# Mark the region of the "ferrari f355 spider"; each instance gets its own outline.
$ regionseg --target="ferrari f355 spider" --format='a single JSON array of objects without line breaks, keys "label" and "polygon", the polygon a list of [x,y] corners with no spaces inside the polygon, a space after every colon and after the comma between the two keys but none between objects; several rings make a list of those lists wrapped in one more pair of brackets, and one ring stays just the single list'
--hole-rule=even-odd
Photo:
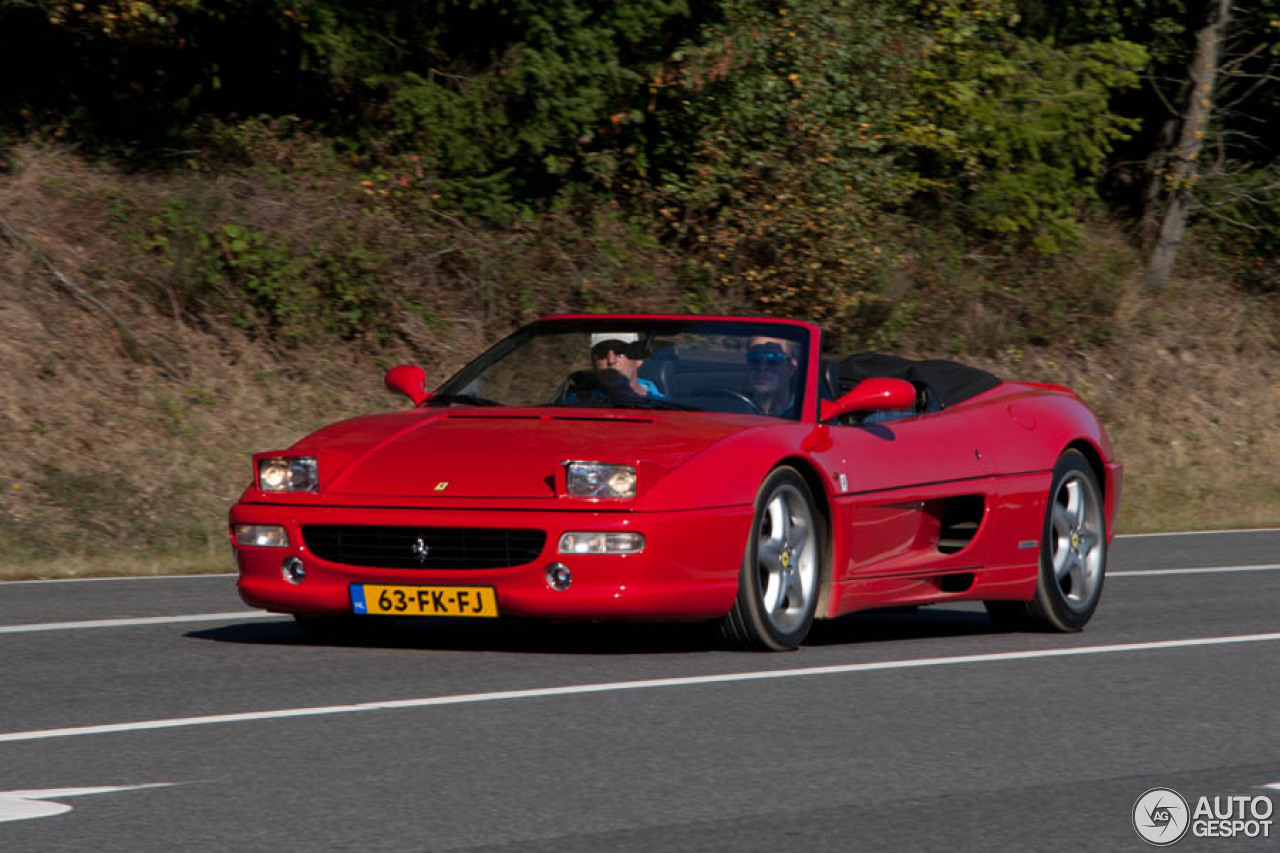
[{"label": "ferrari f355 spider", "polygon": [[407,616],[475,620],[507,616],[564,620],[717,620],[724,638],[735,646],[765,650],[794,649],[815,622],[859,610],[980,600],[1000,627],[1076,632],[1089,621],[1099,603],[1123,472],[1103,428],[1085,402],[1065,387],[1012,381],[951,361],[919,361],[872,353],[836,358],[823,356],[821,329],[807,322],[741,317],[594,315],[549,317],[512,333],[430,393],[419,366],[390,369],[386,385],[410,398],[412,409],[350,419],[325,427],[287,448],[254,454],[252,482],[229,513],[241,595],[249,605],[292,615],[309,632],[332,635]]}]

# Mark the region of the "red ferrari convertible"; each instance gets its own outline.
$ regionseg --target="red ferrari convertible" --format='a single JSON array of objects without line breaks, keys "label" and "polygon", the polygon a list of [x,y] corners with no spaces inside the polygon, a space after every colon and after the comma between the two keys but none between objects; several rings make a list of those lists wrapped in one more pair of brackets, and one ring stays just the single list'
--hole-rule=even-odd
[{"label": "red ferrari convertible", "polygon": [[254,480],[229,513],[241,595],[252,606],[292,614],[307,631],[329,636],[384,623],[388,617],[718,620],[725,639],[738,646],[770,650],[795,648],[816,620],[865,609],[979,600],[1001,627],[1075,632],[1088,622],[1099,602],[1123,472],[1099,421],[1082,400],[1065,387],[1009,381],[951,361],[914,361],[881,354],[823,357],[821,329],[807,322],[731,317],[593,315],[548,317],[509,335],[431,393],[420,368],[402,365],[387,372],[387,385],[412,400],[413,409],[355,418],[323,428],[289,448],[254,454]]}]

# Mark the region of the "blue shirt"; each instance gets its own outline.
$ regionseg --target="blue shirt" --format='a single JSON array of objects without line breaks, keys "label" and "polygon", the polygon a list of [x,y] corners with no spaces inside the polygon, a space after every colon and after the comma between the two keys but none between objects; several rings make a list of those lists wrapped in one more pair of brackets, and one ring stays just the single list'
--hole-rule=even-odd
[{"label": "blue shirt", "polygon": [[655,383],[649,380],[642,378],[638,378],[637,383],[640,387],[644,388],[646,392],[646,397],[650,397],[661,400],[667,398],[658,389]]}]

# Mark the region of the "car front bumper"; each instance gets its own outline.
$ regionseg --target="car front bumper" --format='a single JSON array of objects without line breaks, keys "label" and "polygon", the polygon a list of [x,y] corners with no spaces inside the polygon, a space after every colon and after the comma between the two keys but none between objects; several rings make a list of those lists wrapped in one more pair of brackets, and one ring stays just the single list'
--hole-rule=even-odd
[{"label": "car front bumper", "polygon": [[[351,586],[357,584],[493,587],[500,616],[576,619],[710,619],[727,613],[734,601],[751,519],[751,506],[664,513],[350,508],[238,503],[230,511],[230,523],[283,525],[290,539],[288,548],[240,546],[231,537],[239,569],[238,590],[248,605],[276,612],[312,615],[352,613]],[[379,527],[538,529],[546,532],[546,542],[534,560],[506,568],[419,569],[357,566],[323,559],[306,546],[302,527],[312,524]],[[622,555],[557,553],[561,534],[570,531],[640,532],[646,537],[643,552]],[[564,590],[553,589],[547,578],[548,567],[555,562],[570,568],[573,582]],[[306,577],[298,584],[286,579],[282,564],[291,557],[302,561]]]}]

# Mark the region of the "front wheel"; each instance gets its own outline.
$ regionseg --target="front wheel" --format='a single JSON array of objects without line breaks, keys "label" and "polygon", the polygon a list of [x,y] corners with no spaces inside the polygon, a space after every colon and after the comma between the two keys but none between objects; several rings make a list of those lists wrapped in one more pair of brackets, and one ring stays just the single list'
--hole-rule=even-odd
[{"label": "front wheel", "polygon": [[731,644],[743,648],[778,651],[794,649],[804,640],[814,621],[824,558],[825,529],[808,486],[796,469],[784,466],[776,469],[764,480],[756,499],[752,526],[740,574],[738,594],[733,607],[721,624],[721,635]]},{"label": "front wheel", "polygon": [[1035,596],[1030,602],[985,601],[989,613],[999,627],[1064,632],[1080,631],[1091,618],[1099,602],[1105,576],[1107,552],[1106,523],[1101,491],[1094,471],[1080,451],[1069,450],[1060,457],[1054,472],[1042,534],[1038,582]]}]

